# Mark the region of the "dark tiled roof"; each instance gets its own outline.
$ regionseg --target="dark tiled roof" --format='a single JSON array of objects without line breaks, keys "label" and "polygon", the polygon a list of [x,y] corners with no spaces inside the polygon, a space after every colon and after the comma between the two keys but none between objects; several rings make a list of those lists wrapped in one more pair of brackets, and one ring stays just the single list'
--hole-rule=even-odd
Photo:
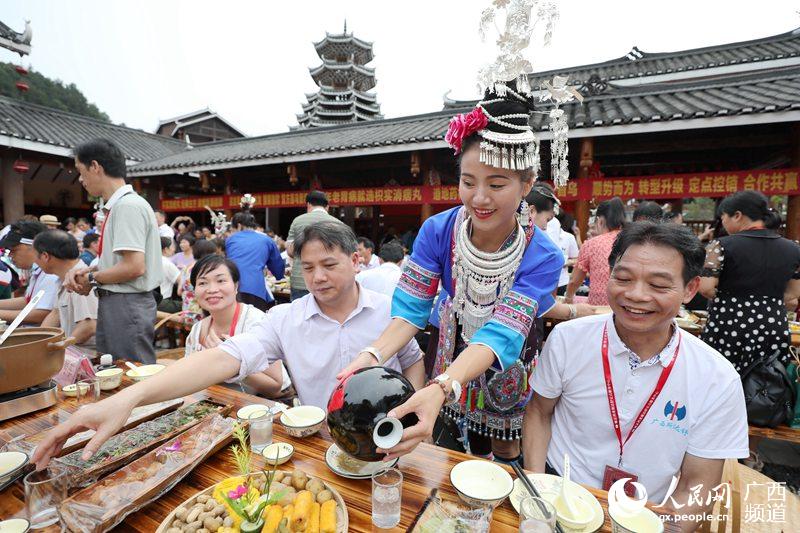
[{"label": "dark tiled roof", "polygon": [[[795,110],[800,110],[800,67],[792,67],[784,70],[762,71],[719,79],[645,85],[630,87],[618,87],[611,83],[606,91],[598,95],[586,97],[583,104],[571,103],[564,107],[568,115],[569,124],[572,129],[700,118],[704,118]],[[532,127],[539,130],[546,129],[547,117],[535,113],[532,117]]]},{"label": "dark tiled roof", "polygon": [[0,135],[66,148],[73,148],[84,141],[97,137],[106,137],[118,143],[129,160],[144,161],[163,157],[185,149],[184,143],[174,139],[100,121],[75,114],[5,97],[0,97]]},{"label": "dark tiled roof", "polygon": [[441,111],[434,113],[321,128],[306,129],[271,135],[203,144],[192,149],[154,161],[139,164],[131,168],[129,174],[160,170],[181,172],[181,168],[224,163],[236,163],[246,161],[347,151],[356,149],[389,146],[443,140],[449,119],[452,115],[452,111]]},{"label": "dark tiled roof", "polygon": [[[604,93],[586,98],[582,104],[572,103],[565,106],[570,128],[575,131],[586,128],[649,123],[800,110],[800,66],[777,71],[762,71],[719,79],[625,87],[610,85]],[[131,169],[131,175],[152,171],[179,172],[184,168],[305,155],[310,159],[319,154],[334,152],[348,152],[358,149],[396,145],[409,145],[429,141],[443,141],[450,117],[458,111],[474,106],[474,102],[461,102],[462,106],[435,113],[349,125],[289,132],[261,137],[211,143],[196,147],[192,150],[137,165]],[[531,124],[537,132],[547,128],[546,116],[534,113]]]},{"label": "dark tiled roof", "polygon": [[800,28],[786,33],[753,40],[674,52],[660,53],[646,53],[634,47],[629,54],[623,57],[600,63],[537,72],[531,75],[532,85],[537,86],[544,80],[551,79],[555,75],[569,75],[569,84],[582,85],[594,74],[607,81],[619,80],[649,76],[680,73],[717,67],[744,64],[756,69],[759,62],[791,58],[800,56]]}]

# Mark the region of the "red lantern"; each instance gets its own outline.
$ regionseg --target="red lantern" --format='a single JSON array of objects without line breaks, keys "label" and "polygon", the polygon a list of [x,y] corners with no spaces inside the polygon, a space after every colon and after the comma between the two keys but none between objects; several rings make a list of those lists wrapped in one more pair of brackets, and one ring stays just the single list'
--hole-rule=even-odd
[{"label": "red lantern", "polygon": [[14,164],[12,169],[16,172],[20,174],[24,174],[28,172],[30,167],[29,168],[29,164],[25,161],[21,160],[17,160]]},{"label": "red lantern", "polygon": [[29,90],[29,86],[25,83],[21,82],[18,82],[15,84],[18,90],[22,92],[26,92]]},{"label": "red lantern", "polygon": [[15,68],[16,72],[21,75],[26,75],[28,74],[28,70],[21,65],[16,65]]}]

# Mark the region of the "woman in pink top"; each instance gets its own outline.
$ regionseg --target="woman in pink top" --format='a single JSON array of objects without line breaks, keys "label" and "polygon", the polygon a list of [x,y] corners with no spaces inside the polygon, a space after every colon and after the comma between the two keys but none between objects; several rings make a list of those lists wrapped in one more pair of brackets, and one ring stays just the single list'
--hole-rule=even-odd
[{"label": "woman in pink top", "polygon": [[588,304],[593,305],[608,305],[607,286],[610,277],[609,256],[614,242],[625,221],[625,212],[624,203],[617,197],[600,203],[597,209],[594,231],[595,236],[587,240],[580,249],[578,259],[565,294],[565,303],[572,303],[576,292],[589,274],[590,286]]}]

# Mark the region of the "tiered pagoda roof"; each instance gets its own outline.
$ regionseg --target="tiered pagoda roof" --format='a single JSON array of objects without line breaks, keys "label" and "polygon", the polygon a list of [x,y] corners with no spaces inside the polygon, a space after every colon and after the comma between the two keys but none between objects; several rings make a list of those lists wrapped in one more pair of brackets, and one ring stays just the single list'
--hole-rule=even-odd
[{"label": "tiered pagoda roof", "polygon": [[303,113],[297,115],[298,126],[291,129],[298,129],[346,124],[383,118],[375,94],[366,92],[375,87],[376,82],[374,69],[364,65],[373,59],[372,44],[354,37],[352,33],[347,33],[346,24],[342,34],[327,34],[324,39],[314,44],[316,50],[323,63],[319,67],[309,69],[312,79],[320,88],[318,93],[306,93],[307,103],[303,104]]}]

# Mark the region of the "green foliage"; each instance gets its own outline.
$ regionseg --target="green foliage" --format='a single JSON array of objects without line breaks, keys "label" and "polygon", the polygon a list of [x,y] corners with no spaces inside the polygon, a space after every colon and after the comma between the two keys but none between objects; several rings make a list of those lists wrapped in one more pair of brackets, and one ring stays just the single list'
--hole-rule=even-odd
[{"label": "green foliage", "polygon": [[700,197],[698,198],[689,198],[684,200],[683,207],[683,214],[684,220],[691,221],[699,220],[700,221],[711,221],[714,219],[715,215],[716,204],[715,199],[711,198]]},{"label": "green foliage", "polygon": [[[65,85],[61,80],[52,80],[30,68],[27,76],[21,75],[15,71],[14,64],[0,62],[0,95],[69,112],[104,121],[109,122],[109,117],[98,109],[96,105],[88,102],[86,98],[74,84]],[[26,92],[19,91],[15,85],[19,80],[25,83],[31,88]]]}]

